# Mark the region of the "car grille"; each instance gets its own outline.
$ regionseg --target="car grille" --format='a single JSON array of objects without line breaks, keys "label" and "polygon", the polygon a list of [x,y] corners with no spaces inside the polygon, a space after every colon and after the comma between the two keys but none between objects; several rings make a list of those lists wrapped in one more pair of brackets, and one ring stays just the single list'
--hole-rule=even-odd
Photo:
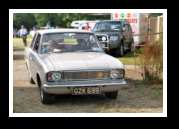
[{"label": "car grille", "polygon": [[110,72],[108,71],[66,71],[64,72],[63,73],[63,80],[84,80],[88,79],[86,80],[95,79],[105,79],[110,78]]}]

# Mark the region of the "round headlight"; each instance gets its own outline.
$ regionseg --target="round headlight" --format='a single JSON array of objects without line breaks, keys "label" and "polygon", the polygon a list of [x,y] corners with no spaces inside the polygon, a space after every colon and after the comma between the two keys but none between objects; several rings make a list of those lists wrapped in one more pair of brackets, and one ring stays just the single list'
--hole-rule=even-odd
[{"label": "round headlight", "polygon": [[59,72],[49,72],[47,75],[47,80],[50,81],[57,81],[61,80],[61,73]]},{"label": "round headlight", "polygon": [[122,69],[118,70],[111,70],[111,78],[113,79],[124,78],[124,70]]},{"label": "round headlight", "polygon": [[59,72],[56,72],[52,73],[52,79],[55,81],[59,81],[61,78],[61,74]]},{"label": "round headlight", "polygon": [[102,41],[106,41],[106,37],[104,35],[102,38]]}]

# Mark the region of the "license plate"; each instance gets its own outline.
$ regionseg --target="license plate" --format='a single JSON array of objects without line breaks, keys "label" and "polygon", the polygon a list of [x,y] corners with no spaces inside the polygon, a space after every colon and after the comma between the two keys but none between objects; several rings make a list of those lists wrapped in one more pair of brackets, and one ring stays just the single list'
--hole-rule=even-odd
[{"label": "license plate", "polygon": [[100,87],[76,87],[72,89],[72,94],[75,95],[82,95],[95,94],[100,94],[101,92]]}]

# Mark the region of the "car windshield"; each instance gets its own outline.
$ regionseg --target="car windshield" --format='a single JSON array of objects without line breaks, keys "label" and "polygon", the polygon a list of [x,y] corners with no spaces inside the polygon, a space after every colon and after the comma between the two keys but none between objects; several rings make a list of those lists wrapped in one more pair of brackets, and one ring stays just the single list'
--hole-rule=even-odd
[{"label": "car windshield", "polygon": [[42,41],[41,50],[41,52],[42,54],[47,53],[53,53],[70,52],[100,52],[104,51],[100,47],[97,42],[97,40],[94,34],[88,33],[51,33],[47,34],[44,34]]},{"label": "car windshield", "polygon": [[120,31],[121,29],[121,22],[117,21],[113,21],[115,22],[105,22],[99,23],[99,24],[96,29],[96,31],[100,32],[101,31]]}]

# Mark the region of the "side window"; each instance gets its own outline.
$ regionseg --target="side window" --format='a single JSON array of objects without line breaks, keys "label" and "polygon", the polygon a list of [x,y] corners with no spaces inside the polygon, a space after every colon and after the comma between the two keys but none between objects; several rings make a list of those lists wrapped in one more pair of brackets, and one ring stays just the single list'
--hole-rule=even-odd
[{"label": "side window", "polygon": [[31,43],[30,48],[33,48],[35,42],[36,36],[36,32],[35,35],[34,35]]},{"label": "side window", "polygon": [[39,34],[35,37],[37,37],[35,41],[34,47],[33,50],[37,52],[40,44],[41,35]]},{"label": "side window", "polygon": [[105,30],[107,28],[106,23],[102,23],[104,24],[101,24],[101,26],[100,30]]},{"label": "side window", "polygon": [[97,30],[101,30],[102,23],[99,23],[97,27]]}]

